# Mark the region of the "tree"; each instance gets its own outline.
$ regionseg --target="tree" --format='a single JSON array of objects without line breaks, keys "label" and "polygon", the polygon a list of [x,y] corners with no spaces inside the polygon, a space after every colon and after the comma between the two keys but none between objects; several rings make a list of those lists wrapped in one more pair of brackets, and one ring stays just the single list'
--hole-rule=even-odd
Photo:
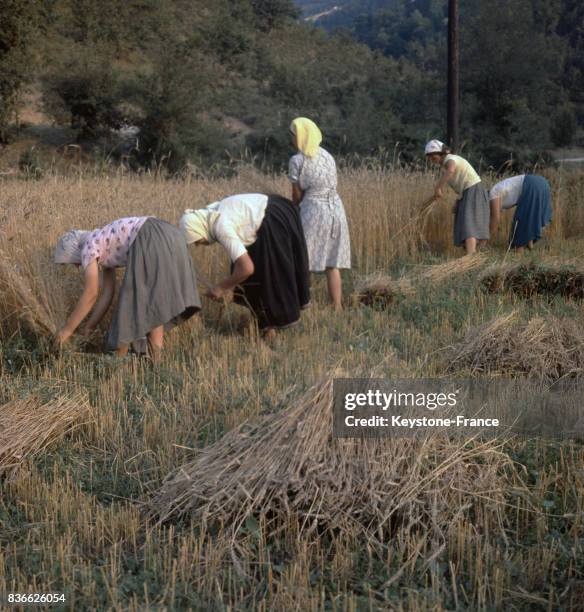
[{"label": "tree", "polygon": [[251,0],[251,6],[258,19],[261,28],[265,30],[270,30],[286,19],[297,18],[300,12],[291,0]]},{"label": "tree", "polygon": [[36,24],[37,8],[36,3],[29,0],[4,0],[0,5],[0,141],[5,142],[8,136],[8,126],[15,117],[19,107],[21,90],[24,84],[31,80],[33,75],[32,68],[33,53],[32,48]]}]

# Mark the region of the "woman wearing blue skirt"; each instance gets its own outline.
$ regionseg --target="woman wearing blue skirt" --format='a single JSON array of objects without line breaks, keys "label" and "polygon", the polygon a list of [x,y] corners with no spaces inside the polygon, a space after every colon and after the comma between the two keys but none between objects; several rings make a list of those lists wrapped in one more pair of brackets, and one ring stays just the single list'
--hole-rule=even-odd
[{"label": "woman wearing blue skirt", "polygon": [[501,211],[515,207],[515,212],[511,230],[510,246],[514,248],[526,247],[532,250],[534,243],[542,238],[543,229],[551,222],[552,216],[550,185],[544,177],[536,175],[519,175],[504,180],[498,183],[491,189],[489,197],[490,203],[490,232],[492,236],[497,230],[501,217]]}]

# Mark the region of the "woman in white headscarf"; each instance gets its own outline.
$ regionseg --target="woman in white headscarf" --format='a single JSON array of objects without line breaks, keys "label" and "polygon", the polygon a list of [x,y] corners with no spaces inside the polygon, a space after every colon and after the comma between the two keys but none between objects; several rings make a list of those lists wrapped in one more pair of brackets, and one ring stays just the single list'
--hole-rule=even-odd
[{"label": "woman in white headscarf", "polygon": [[339,311],[342,307],[342,289],[340,269],[351,269],[351,255],[349,230],[343,203],[337,192],[337,173],[335,161],[331,154],[321,147],[322,135],[316,124],[309,119],[301,117],[293,120],[290,129],[294,145],[298,151],[290,160],[288,176],[292,184],[292,198],[295,204],[300,204],[300,213],[309,255],[310,272],[326,272],[329,296],[334,308]]},{"label": "woman in white headscarf", "polygon": [[432,164],[442,166],[441,175],[435,187],[434,197],[438,199],[442,198],[447,184],[457,193],[458,197],[453,211],[455,215],[454,230],[454,244],[465,248],[467,254],[475,253],[478,245],[489,240],[490,205],[487,191],[480,177],[468,161],[460,156],[451,154],[447,146],[439,140],[433,140],[427,143],[425,150],[426,157]]},{"label": "woman in white headscarf", "polygon": [[[60,238],[55,250],[55,262],[59,264],[73,264],[84,267],[84,290],[63,328],[57,333],[57,342],[62,345],[67,342],[85,318],[92,312],[85,326],[84,335],[88,335],[98,324],[111,306],[115,292],[116,279],[115,268],[126,267],[120,290],[117,305],[108,334],[108,349],[116,351],[121,357],[126,354],[131,343],[147,338],[151,356],[156,360],[162,349],[164,332],[190,317],[200,309],[200,301],[197,290],[195,274],[184,237],[176,227],[153,217],[129,217],[120,219],[93,231],[70,230]],[[100,267],[102,271],[102,285],[100,290]]]},{"label": "woman in white headscarf", "polygon": [[228,254],[232,264],[231,274],[209,290],[207,296],[217,300],[233,290],[235,302],[248,307],[256,319],[260,330],[267,337],[273,336],[276,329],[288,327],[299,320],[301,310],[307,306],[310,300],[307,250],[298,210],[291,201],[277,195],[251,194],[238,194],[212,204],[203,209],[186,211],[179,223],[187,242],[199,245],[209,245],[218,241]]}]

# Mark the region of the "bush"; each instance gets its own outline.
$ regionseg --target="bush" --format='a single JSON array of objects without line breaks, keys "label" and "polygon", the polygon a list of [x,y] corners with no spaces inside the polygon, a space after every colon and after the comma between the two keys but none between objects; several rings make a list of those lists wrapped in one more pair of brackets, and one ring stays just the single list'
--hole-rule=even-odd
[{"label": "bush", "polygon": [[575,114],[571,106],[566,105],[557,112],[553,119],[551,131],[551,137],[555,146],[562,147],[569,146],[572,144],[577,126]]}]

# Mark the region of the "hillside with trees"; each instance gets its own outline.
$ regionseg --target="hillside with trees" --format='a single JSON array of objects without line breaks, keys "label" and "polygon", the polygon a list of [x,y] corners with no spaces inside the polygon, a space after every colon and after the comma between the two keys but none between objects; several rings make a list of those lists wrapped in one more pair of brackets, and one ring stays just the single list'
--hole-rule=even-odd
[{"label": "hillside with trees", "polygon": [[[99,151],[136,169],[163,165],[175,173],[188,165],[204,168],[225,166],[244,155],[264,164],[281,166],[290,154],[288,127],[291,117],[309,115],[322,125],[329,146],[339,156],[392,156],[397,149],[405,160],[414,160],[425,138],[444,133],[446,0],[343,2],[341,9],[316,21],[320,29],[302,20],[300,12],[326,11],[331,3],[267,0],[6,0],[0,7],[0,138],[5,144],[21,137],[27,100],[33,93],[50,125],[67,127],[68,138],[86,150]],[[463,41],[463,129],[466,151],[496,165],[511,157],[526,164],[552,147],[573,145],[584,117],[584,10],[576,0],[518,0],[512,3],[471,0],[465,6],[461,21]],[[133,136],[120,146],[121,133]]]},{"label": "hillside with trees", "polygon": [[[578,128],[584,124],[584,5],[576,0],[518,0],[511,3],[494,0],[469,0],[461,4],[461,71],[463,131],[469,141],[480,143],[481,150],[491,159],[499,159],[511,149],[517,151],[567,146],[575,143]],[[412,64],[425,75],[427,85],[434,91],[436,104],[444,105],[444,92],[447,7],[447,0],[373,0],[369,2],[350,1],[337,3],[332,0],[325,5],[319,2],[319,10],[325,12],[336,4],[340,9],[318,19],[316,23],[330,33],[341,32],[398,61]],[[308,13],[314,3],[299,1],[298,6]]]}]

